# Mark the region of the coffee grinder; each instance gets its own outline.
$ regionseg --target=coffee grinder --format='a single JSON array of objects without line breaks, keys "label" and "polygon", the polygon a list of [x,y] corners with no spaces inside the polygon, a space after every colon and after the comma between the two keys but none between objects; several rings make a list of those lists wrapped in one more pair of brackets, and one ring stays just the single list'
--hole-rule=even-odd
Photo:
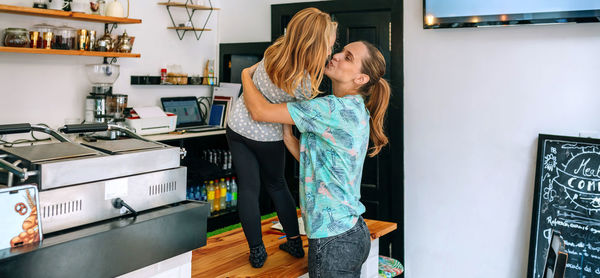
[{"label": "coffee grinder", "polygon": [[[86,65],[86,71],[88,78],[92,84],[92,90],[86,98],[85,113],[85,123],[105,123],[123,126],[125,117],[124,111],[127,105],[127,95],[119,94],[113,94],[113,84],[119,76],[120,72],[119,65],[104,63],[106,64],[94,64]],[[119,134],[115,131],[108,131],[110,132],[99,137],[108,137],[108,139],[116,139]]]}]

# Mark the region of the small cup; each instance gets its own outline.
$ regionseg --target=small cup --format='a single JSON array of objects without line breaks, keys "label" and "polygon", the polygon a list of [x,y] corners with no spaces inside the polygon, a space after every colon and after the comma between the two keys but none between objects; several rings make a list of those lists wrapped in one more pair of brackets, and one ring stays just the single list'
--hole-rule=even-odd
[{"label": "small cup", "polygon": [[39,32],[37,31],[30,31],[30,48],[37,48],[38,40],[39,36]]},{"label": "small cup", "polygon": [[53,34],[52,32],[44,32],[43,35],[43,48],[47,49],[51,49],[52,46]]}]

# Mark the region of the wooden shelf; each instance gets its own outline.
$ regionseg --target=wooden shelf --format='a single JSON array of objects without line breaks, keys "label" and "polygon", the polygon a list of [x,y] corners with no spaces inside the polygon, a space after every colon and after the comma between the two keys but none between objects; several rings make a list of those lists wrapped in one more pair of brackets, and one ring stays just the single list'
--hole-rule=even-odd
[{"label": "wooden shelf", "polygon": [[71,20],[106,23],[125,24],[135,24],[143,22],[141,19],[124,18],[87,14],[83,13],[62,11],[58,10],[44,9],[33,8],[0,4],[0,13],[5,13],[25,15],[46,17],[59,18]]},{"label": "wooden shelf", "polygon": [[212,31],[212,29],[195,28],[189,27],[167,27],[168,29],[177,30],[195,31]]},{"label": "wooden shelf", "polygon": [[179,2],[160,2],[159,5],[162,5],[176,7],[181,7],[188,8],[194,10],[221,10],[218,8],[212,8],[208,6],[196,5],[187,4]]},{"label": "wooden shelf", "polygon": [[20,53],[41,54],[61,55],[84,56],[109,57],[115,57],[138,58],[142,56],[140,54],[132,53],[105,52],[91,51],[67,50],[49,49],[29,48],[7,47],[0,47],[0,52]]}]

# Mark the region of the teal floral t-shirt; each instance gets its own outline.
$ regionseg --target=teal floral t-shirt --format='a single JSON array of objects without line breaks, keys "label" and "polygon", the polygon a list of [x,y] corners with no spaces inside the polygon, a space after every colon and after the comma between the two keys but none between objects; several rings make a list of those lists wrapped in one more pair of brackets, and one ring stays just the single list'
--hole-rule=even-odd
[{"label": "teal floral t-shirt", "polygon": [[365,207],[359,200],[363,165],[367,151],[369,136],[369,114],[365,107],[363,98],[359,95],[348,95],[344,97],[338,97],[332,95],[299,102],[287,103],[288,110],[301,134],[300,143],[300,206],[308,238],[321,238],[333,236],[343,233],[353,227],[361,214],[365,212]]}]

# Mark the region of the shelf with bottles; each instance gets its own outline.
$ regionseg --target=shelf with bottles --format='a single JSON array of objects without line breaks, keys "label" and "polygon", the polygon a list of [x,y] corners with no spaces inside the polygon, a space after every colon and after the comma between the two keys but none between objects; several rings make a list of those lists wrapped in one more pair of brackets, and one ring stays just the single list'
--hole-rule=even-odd
[{"label": "shelf with bottles", "polygon": [[210,205],[210,210],[211,216],[216,216],[237,211],[237,199],[238,187],[235,177],[223,177],[218,179],[208,179],[199,184],[188,186],[186,191],[187,199],[208,202]]},{"label": "shelf with bottles", "polygon": [[[93,30],[79,29],[79,30],[65,26],[57,27],[43,24],[41,25],[34,25],[32,30],[28,30],[23,28],[12,28],[14,33],[11,40],[5,38],[3,42],[4,46],[0,48],[0,52],[7,53],[20,53],[37,54],[104,57],[105,61],[109,61],[105,58],[113,58],[111,62],[116,61],[116,58],[140,58],[141,54],[130,53],[134,37],[121,36],[128,41],[121,43],[110,42],[112,47],[100,45],[100,41],[108,43],[107,39],[99,38]],[[135,19],[123,17],[106,16],[79,12],[5,5],[0,5],[0,13],[34,16],[91,22],[104,23],[105,27],[105,34],[110,35],[111,31],[119,24],[138,24],[142,22],[141,19]],[[59,39],[66,45],[55,46]],[[112,24],[112,28],[108,27]],[[38,28],[44,29],[43,31]]]},{"label": "shelf with bottles", "polygon": [[[177,80],[174,82],[169,82],[167,77],[165,81],[161,81],[161,76],[133,76],[133,74],[130,78],[130,85],[148,85],[171,86],[189,86],[193,85],[208,86],[217,86],[217,77],[190,76],[173,76],[172,78]],[[182,80],[183,77],[186,80]]]},{"label": "shelf with bottles", "polygon": [[69,50],[52,49],[36,48],[10,47],[0,46],[0,52],[17,53],[42,54],[59,55],[82,56],[110,57],[129,58],[138,58],[142,56],[140,54],[132,53],[109,52],[91,51]]}]

